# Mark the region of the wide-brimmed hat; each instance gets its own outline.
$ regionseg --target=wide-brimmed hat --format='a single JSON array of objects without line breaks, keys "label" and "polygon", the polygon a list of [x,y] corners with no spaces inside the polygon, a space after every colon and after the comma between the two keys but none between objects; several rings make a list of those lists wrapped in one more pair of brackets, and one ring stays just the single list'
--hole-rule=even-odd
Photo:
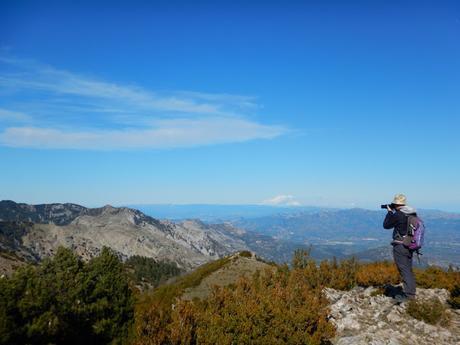
[{"label": "wide-brimmed hat", "polygon": [[394,197],[393,201],[392,203],[396,205],[406,205],[406,196],[403,194],[396,194]]}]

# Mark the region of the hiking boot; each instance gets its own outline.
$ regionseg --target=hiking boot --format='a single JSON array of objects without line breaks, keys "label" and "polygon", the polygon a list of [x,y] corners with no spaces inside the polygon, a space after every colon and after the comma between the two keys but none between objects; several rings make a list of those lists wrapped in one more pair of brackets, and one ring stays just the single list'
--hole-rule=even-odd
[{"label": "hiking boot", "polygon": [[409,297],[407,295],[403,294],[405,295],[402,295],[399,294],[394,297],[394,301],[399,304],[402,303],[409,301]]}]

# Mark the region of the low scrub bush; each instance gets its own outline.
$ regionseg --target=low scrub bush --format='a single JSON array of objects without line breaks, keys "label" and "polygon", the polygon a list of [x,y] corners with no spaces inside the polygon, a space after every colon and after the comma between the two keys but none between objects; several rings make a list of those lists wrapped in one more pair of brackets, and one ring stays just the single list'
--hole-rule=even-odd
[{"label": "low scrub bush", "polygon": [[450,297],[448,301],[451,306],[456,309],[460,309],[460,272],[452,270],[444,270],[438,267],[430,267],[423,270],[419,269],[415,270],[417,286],[425,288],[438,288],[447,289],[450,293]]},{"label": "low scrub bush", "polygon": [[448,301],[451,306],[456,309],[460,309],[460,286],[455,286],[457,287],[454,287],[450,293],[451,293],[450,297]]},{"label": "low scrub bush", "polygon": [[386,262],[377,262],[375,263],[361,264],[358,268],[356,274],[356,281],[357,285],[365,287],[374,286],[382,286],[388,284],[394,284],[398,283],[399,279],[399,274],[396,267],[394,263]]},{"label": "low scrub bush", "polygon": [[417,286],[424,288],[443,288],[452,291],[456,286],[460,286],[460,272],[456,271],[447,271],[439,267],[431,266],[425,269],[416,269],[415,271]]},{"label": "low scrub bush", "polygon": [[203,304],[199,317],[199,322],[196,332],[197,343],[204,344],[281,344],[285,343],[300,344],[322,344],[334,335],[334,327],[327,322],[328,302],[321,293],[319,289],[310,289],[305,281],[299,280],[295,270],[290,272],[282,271],[277,272],[267,271],[263,274],[257,274],[253,280],[241,279],[236,285],[234,289],[225,288],[217,289],[210,299]]},{"label": "low scrub bush", "polygon": [[252,253],[249,251],[241,251],[239,254],[239,256],[244,257],[248,257],[248,258],[252,257]]},{"label": "low scrub bush", "polygon": [[[299,278],[303,273],[299,270],[290,271],[284,268],[274,271],[269,269],[262,274],[256,274],[252,279],[242,278],[232,287],[215,288],[211,296],[207,300],[183,301],[178,300],[171,309],[168,325],[162,325],[160,320],[151,320],[141,328],[137,328],[136,332],[138,337],[137,344],[162,344],[166,343],[177,344],[289,344],[323,344],[334,335],[334,327],[327,322],[328,308],[328,302],[322,294],[320,289],[310,289],[308,282]],[[158,306],[154,306],[149,312],[159,316]]]},{"label": "low scrub bush", "polygon": [[294,253],[292,265],[293,268],[302,271],[302,277],[308,284],[310,288],[316,288],[329,287],[340,290],[348,290],[356,286],[356,273],[359,266],[357,261],[353,258],[337,262],[336,258],[331,261],[325,260],[318,265],[310,256],[310,251],[299,250]]},{"label": "low scrub bush", "polygon": [[135,344],[147,344],[151,345],[160,344],[166,344],[171,342],[171,324],[175,316],[173,314],[175,307],[181,296],[187,288],[198,286],[205,277],[223,267],[230,262],[230,258],[226,257],[206,264],[198,268],[194,271],[181,277],[175,283],[160,286],[152,292],[145,293],[139,296],[135,309],[135,336],[136,340]]},{"label": "low scrub bush", "polygon": [[429,300],[418,300],[416,299],[409,301],[408,305],[406,310],[408,314],[414,318],[425,322],[429,324],[436,325],[447,326],[449,322],[449,317],[446,307],[438,298],[434,297]]}]

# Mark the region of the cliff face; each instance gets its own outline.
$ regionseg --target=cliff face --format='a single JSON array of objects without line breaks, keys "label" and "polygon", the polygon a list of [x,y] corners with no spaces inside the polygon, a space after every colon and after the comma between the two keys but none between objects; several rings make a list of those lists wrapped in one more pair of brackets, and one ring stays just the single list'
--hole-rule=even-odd
[{"label": "cliff face", "polygon": [[46,204],[32,205],[20,203],[16,203],[10,200],[0,201],[0,220],[7,221],[17,221],[37,223],[49,223],[51,222],[57,225],[67,225],[78,216],[88,211],[89,209],[79,205],[69,203],[61,204]]},{"label": "cliff face", "polygon": [[[450,318],[448,326],[434,326],[413,318],[407,312],[408,303],[395,304],[393,298],[382,295],[375,295],[376,288],[358,288],[348,291],[339,291],[332,289],[325,289],[325,293],[331,303],[330,321],[337,326],[337,335],[332,343],[336,345],[353,345],[416,344],[420,345],[455,344],[460,344],[460,311],[448,308],[447,312]],[[441,289],[419,289],[417,291],[417,299],[425,302],[434,297],[439,299],[445,305],[449,295],[448,291]]]},{"label": "cliff face", "polygon": [[189,269],[239,250],[247,250],[244,242],[221,228],[214,228],[197,221],[190,221],[179,223],[158,220],[133,209],[107,206],[100,208],[87,208],[73,204],[59,204],[37,205],[17,204],[11,201],[2,201],[0,205],[0,249],[16,252],[23,257],[38,260],[53,254],[58,246],[70,247],[85,260],[98,254],[104,245],[116,251],[123,258],[138,255],[176,262],[180,267]]}]

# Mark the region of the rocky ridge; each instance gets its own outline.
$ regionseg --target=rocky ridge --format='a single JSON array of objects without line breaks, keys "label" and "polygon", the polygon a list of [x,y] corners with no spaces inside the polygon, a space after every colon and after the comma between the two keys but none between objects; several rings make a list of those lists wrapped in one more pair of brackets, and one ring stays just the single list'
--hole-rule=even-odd
[{"label": "rocky ridge", "polygon": [[12,201],[0,201],[0,249],[11,251],[25,258],[33,258],[37,260],[53,255],[58,246],[70,247],[83,258],[88,259],[98,254],[103,246],[109,246],[123,258],[138,255],[176,262],[182,268],[191,269],[211,260],[225,256],[236,251],[248,249],[244,242],[221,228],[214,228],[198,221],[191,220],[178,223],[163,221],[148,216],[137,210],[122,207],[116,208],[108,205],[101,208],[87,208],[73,204],[52,204],[36,205],[18,204]]},{"label": "rocky ridge", "polygon": [[239,278],[243,277],[250,278],[258,271],[263,273],[267,269],[274,269],[274,267],[260,260],[254,253],[247,252],[249,256],[242,256],[239,252],[229,257],[229,261],[226,265],[204,277],[197,286],[191,287],[186,289],[181,297],[184,300],[192,300],[196,298],[203,299],[207,298],[212,292],[214,286],[218,286],[221,287],[236,283]]},{"label": "rocky ridge", "polygon": [[[402,345],[417,344],[422,345],[445,344],[460,344],[460,311],[449,309],[450,317],[450,324],[446,327],[431,325],[413,318],[406,313],[407,303],[396,304],[392,298],[382,295],[374,295],[376,288],[358,288],[348,291],[340,291],[328,288],[324,291],[331,303],[330,320],[337,328],[337,337],[331,342],[336,345]],[[435,297],[445,304],[449,296],[448,291],[443,289],[419,289],[417,291],[417,299],[428,300]]]}]

